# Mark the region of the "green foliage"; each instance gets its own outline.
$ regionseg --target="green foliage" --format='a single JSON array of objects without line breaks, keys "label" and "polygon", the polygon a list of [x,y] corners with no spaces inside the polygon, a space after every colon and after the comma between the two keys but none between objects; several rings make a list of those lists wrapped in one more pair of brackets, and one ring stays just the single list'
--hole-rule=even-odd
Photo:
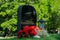
[{"label": "green foliage", "polygon": [[[45,23],[47,28],[49,27],[49,25],[52,25],[51,23],[49,24],[49,22],[57,22],[55,23],[56,24],[56,28],[58,26],[59,27],[60,26],[59,20],[60,20],[60,0],[0,0],[0,27],[2,27],[4,31],[5,28],[8,28],[8,27],[11,28],[12,31],[15,31],[17,29],[17,26],[16,25],[17,25],[17,10],[20,5],[25,5],[26,4],[26,5],[30,5],[33,6],[36,9],[36,13],[37,13],[37,21],[40,19],[43,18],[43,20],[47,21]],[[53,15],[55,15],[55,17],[54,17],[54,21],[53,18],[51,17],[53,12],[54,13]],[[36,22],[38,27],[38,22]],[[56,19],[56,15],[57,15],[57,19]],[[53,21],[50,21],[50,20],[53,20]],[[55,12],[57,12],[56,14]],[[49,19],[50,18],[50,19]],[[56,20],[55,19],[56,19]],[[57,23],[57,24],[56,23]],[[54,25],[53,25],[54,26]],[[51,26],[50,27],[51,27]]]}]

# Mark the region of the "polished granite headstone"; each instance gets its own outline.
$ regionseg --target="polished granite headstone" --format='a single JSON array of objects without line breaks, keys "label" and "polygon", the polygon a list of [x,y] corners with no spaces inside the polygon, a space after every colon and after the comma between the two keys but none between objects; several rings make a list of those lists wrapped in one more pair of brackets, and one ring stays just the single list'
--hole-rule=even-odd
[{"label": "polished granite headstone", "polygon": [[18,13],[18,20],[17,24],[18,24],[17,30],[20,31],[18,30],[22,29],[23,26],[28,25],[29,26],[34,25],[35,27],[36,23],[36,20],[37,16],[36,15],[36,11],[34,7],[29,5],[21,5],[23,6],[19,6],[18,11],[17,15]]}]

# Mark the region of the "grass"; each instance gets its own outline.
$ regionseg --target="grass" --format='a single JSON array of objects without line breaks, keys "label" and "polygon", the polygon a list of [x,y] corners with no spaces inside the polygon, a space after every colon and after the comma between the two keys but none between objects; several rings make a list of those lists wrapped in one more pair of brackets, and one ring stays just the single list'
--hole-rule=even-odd
[{"label": "grass", "polygon": [[44,37],[38,38],[20,38],[18,39],[19,38],[15,38],[5,39],[0,39],[1,40],[60,40],[60,34],[52,34],[48,37]]}]

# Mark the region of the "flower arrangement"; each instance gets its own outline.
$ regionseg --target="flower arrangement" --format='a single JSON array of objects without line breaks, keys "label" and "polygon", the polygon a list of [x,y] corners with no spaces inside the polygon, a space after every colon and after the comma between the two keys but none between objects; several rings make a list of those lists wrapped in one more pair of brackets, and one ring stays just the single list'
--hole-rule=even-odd
[{"label": "flower arrangement", "polygon": [[24,26],[23,29],[19,30],[18,33],[18,37],[28,37],[30,34],[30,36],[34,36],[38,34],[37,33],[35,30],[36,26]]},{"label": "flower arrangement", "polygon": [[44,37],[48,36],[48,34],[46,30],[43,30],[38,27],[34,26],[24,26],[23,29],[19,30],[18,33],[18,38],[23,37],[27,37],[32,36],[36,38],[41,38],[38,36],[46,36]]},{"label": "flower arrangement", "polygon": [[49,36],[47,30],[44,29],[44,30],[37,27],[36,28],[37,35],[45,37]]}]

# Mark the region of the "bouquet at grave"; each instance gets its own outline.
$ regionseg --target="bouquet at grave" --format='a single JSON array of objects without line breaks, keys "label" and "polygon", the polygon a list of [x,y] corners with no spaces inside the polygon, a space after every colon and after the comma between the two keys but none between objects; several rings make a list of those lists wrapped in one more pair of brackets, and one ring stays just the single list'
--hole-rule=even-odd
[{"label": "bouquet at grave", "polygon": [[43,30],[37,27],[36,28],[37,35],[42,36],[46,36],[44,37],[49,36],[47,30]]},{"label": "bouquet at grave", "polygon": [[19,30],[18,35],[18,37],[28,37],[30,34],[30,36],[34,36],[37,35],[36,31],[35,30],[36,26],[24,26],[23,29]]}]

